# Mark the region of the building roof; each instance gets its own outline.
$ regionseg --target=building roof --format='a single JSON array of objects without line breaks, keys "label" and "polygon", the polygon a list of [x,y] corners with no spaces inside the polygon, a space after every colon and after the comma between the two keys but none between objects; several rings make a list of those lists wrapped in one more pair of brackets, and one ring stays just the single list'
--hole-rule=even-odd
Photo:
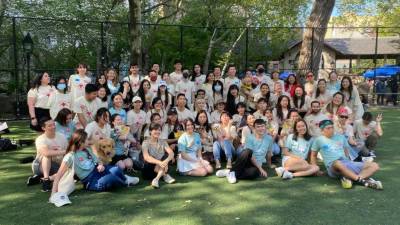
[{"label": "building roof", "polygon": [[[325,39],[325,46],[331,48],[339,54],[345,56],[358,56],[375,55],[375,49],[376,39],[374,38],[366,37],[364,38],[333,38]],[[400,55],[400,37],[378,37],[378,44],[377,55]],[[289,49],[290,49],[302,43],[303,41],[299,40],[293,42],[289,44]]]}]

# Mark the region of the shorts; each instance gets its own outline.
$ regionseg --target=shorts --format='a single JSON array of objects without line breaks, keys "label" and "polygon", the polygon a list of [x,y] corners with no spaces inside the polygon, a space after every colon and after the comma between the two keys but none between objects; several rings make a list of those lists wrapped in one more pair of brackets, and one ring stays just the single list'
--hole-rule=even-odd
[{"label": "shorts", "polygon": [[[41,170],[41,160],[38,158],[32,162],[32,171],[34,175],[37,175],[41,177],[43,176],[43,174]],[[49,176],[56,174],[58,171],[60,166],[61,165],[55,162],[52,162],[51,165],[49,173]]]},{"label": "shorts", "polygon": [[[364,166],[365,163],[363,162],[357,162],[346,159],[339,159],[339,160],[346,168],[350,170],[354,173],[358,175],[362,170]],[[333,169],[331,165],[330,167],[327,168],[328,175],[333,178],[337,178],[340,177],[340,174],[336,173]]]}]

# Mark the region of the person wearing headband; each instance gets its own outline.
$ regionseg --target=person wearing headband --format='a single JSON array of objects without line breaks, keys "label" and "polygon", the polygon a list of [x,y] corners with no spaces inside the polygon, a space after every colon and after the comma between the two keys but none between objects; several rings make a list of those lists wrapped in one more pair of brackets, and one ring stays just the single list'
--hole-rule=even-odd
[{"label": "person wearing headband", "polygon": [[346,139],[343,135],[335,134],[334,131],[334,124],[332,120],[322,120],[319,124],[322,135],[316,138],[311,147],[311,165],[317,165],[317,155],[319,151],[322,155],[324,164],[330,177],[337,178],[341,178],[342,186],[344,188],[351,188],[353,181],[364,186],[375,189],[383,189],[382,182],[375,180],[371,177],[379,168],[378,164],[374,162],[354,162],[349,159],[349,151],[350,147]]}]

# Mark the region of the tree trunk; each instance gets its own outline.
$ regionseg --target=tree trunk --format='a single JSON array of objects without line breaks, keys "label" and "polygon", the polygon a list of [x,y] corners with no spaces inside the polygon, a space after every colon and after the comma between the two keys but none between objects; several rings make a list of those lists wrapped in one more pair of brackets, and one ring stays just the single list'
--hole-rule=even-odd
[{"label": "tree trunk", "polygon": [[226,57],[225,62],[223,67],[221,76],[224,76],[225,71],[227,66],[228,66],[229,61],[233,51],[243,35],[245,33],[246,29],[243,29],[243,30],[239,35],[235,41],[232,45],[227,54],[226,53]]},{"label": "tree trunk", "polygon": [[305,73],[310,70],[318,77],[319,67],[322,52],[324,44],[324,40],[327,29],[326,28],[328,24],[332,12],[335,4],[335,0],[314,0],[314,1],[311,13],[306,23],[306,27],[304,31],[302,44],[298,64],[299,74],[304,78]]},{"label": "tree trunk", "polygon": [[7,0],[0,0],[0,28],[1,28],[3,20],[7,6]]},{"label": "tree trunk", "polygon": [[131,61],[132,63],[136,63],[140,66],[138,67],[142,69],[141,50],[141,0],[129,0],[129,33],[130,45]]},{"label": "tree trunk", "polygon": [[203,67],[202,70],[204,74],[208,74],[209,64],[211,57],[213,48],[215,43],[214,38],[217,32],[217,30],[215,27],[214,30],[209,42],[209,43],[206,56],[203,63]]}]

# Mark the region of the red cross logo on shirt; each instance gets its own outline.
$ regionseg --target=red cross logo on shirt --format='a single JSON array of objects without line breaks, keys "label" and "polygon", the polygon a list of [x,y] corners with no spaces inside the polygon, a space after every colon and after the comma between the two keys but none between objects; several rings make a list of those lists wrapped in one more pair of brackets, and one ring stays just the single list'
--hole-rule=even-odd
[{"label": "red cross logo on shirt", "polygon": [[86,112],[87,116],[91,117],[92,115],[92,113],[88,111],[87,110],[87,114]]},{"label": "red cross logo on shirt", "polygon": [[80,84],[78,85],[80,89],[83,89],[84,85],[82,84]]},{"label": "red cross logo on shirt", "polygon": [[186,93],[187,91],[187,89],[184,89],[183,92]]},{"label": "red cross logo on shirt", "polygon": [[61,102],[60,105],[62,108],[63,108],[67,106],[67,103],[65,102]]}]

